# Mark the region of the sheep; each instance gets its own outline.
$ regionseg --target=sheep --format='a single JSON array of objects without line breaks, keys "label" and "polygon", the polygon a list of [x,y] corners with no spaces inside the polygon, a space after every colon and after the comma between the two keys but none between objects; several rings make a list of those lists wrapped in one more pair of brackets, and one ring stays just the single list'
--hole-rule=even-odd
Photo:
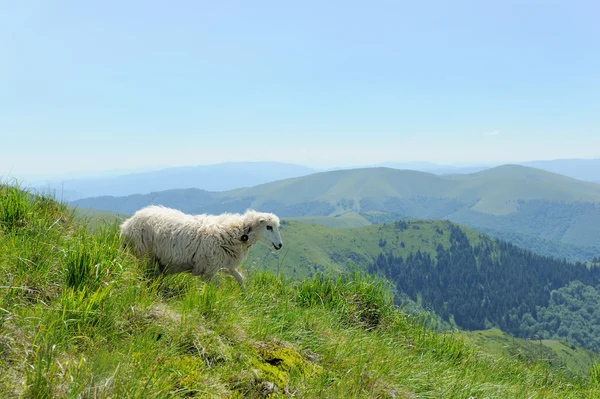
[{"label": "sheep", "polygon": [[264,213],[249,209],[243,214],[226,213],[218,215],[203,214],[199,215],[186,214],[178,210],[156,205],[152,205],[139,210],[120,225],[124,246],[130,247],[137,257],[145,257],[158,264],[157,275],[165,275],[189,271],[192,275],[201,277],[204,281],[219,280],[215,276],[219,270],[224,269],[234,276],[241,288],[244,289],[244,278],[236,269],[246,257],[251,246],[260,241],[266,242],[278,250],[283,246],[279,230],[280,220],[274,213]]}]

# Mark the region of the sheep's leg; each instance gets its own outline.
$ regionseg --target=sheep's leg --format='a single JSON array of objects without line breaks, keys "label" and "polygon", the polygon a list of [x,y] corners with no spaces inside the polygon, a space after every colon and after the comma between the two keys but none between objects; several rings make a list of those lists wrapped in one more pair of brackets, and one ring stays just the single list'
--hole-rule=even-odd
[{"label": "sheep's leg", "polygon": [[244,279],[242,275],[235,269],[228,269],[228,270],[235,278],[242,289],[244,289]]}]

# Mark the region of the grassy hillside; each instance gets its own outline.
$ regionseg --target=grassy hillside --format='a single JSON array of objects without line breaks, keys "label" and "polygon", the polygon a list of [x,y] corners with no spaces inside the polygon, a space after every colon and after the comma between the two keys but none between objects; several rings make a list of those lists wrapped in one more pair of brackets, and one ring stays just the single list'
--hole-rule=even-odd
[{"label": "grassy hillside", "polygon": [[[281,234],[284,241],[284,250],[274,251],[266,245],[257,245],[252,248],[247,261],[247,267],[258,267],[289,272],[297,276],[325,270],[346,270],[353,265],[364,269],[374,262],[378,255],[384,251],[405,257],[418,252],[427,253],[435,258],[436,248],[439,244],[446,248],[450,246],[450,232],[448,228],[453,223],[445,221],[428,221],[418,220],[350,228],[334,228],[291,220],[284,220],[281,229]],[[482,240],[491,241],[488,237],[467,228],[461,228],[475,246]],[[397,228],[397,223],[402,224],[401,228]]]},{"label": "grassy hillside", "polygon": [[600,354],[568,343],[564,341],[554,340],[534,340],[515,338],[505,333],[498,329],[490,329],[481,331],[461,332],[462,336],[482,349],[488,352],[516,359],[525,360],[531,362],[543,362],[554,368],[565,369],[572,373],[582,375],[586,374],[600,359]]},{"label": "grassy hillside", "polygon": [[483,352],[454,334],[435,333],[393,307],[387,285],[365,274],[356,273],[340,277],[319,276],[297,283],[270,272],[249,273],[247,290],[241,291],[233,279],[223,277],[220,285],[205,284],[187,274],[156,281],[145,280],[142,266],[121,247],[115,226],[92,233],[84,226],[77,224],[66,207],[43,198],[29,197],[12,188],[0,187],[0,328],[0,392],[2,397],[142,397],[147,398],[170,397],[237,398],[241,397],[414,398],[436,397],[453,398],[493,397],[530,398],[595,398],[600,394],[596,379],[571,378],[541,364],[532,364]]},{"label": "grassy hillside", "polygon": [[[494,240],[475,231],[446,221],[402,221],[358,228],[334,228],[285,220],[281,228],[285,249],[275,252],[265,245],[254,246],[245,265],[245,269],[281,271],[300,280],[320,271],[344,271],[358,269],[382,274],[396,285],[399,292],[411,300],[437,313],[444,321],[465,329],[480,329],[495,326],[521,337],[559,338],[596,350],[600,347],[600,332],[597,327],[598,316],[594,310],[600,306],[600,297],[595,295],[600,276],[600,270],[581,263],[571,263],[536,255],[507,243]],[[583,287],[572,292],[581,297],[585,291],[585,298],[565,302],[572,293],[562,295],[563,291],[574,282]],[[404,298],[398,297],[398,302],[403,304]]]},{"label": "grassy hillside", "polygon": [[[517,234],[521,237],[515,242],[539,253],[577,260],[587,260],[590,253],[594,256],[600,255],[600,185],[581,181],[541,170],[515,165],[506,165],[471,174],[440,176],[423,172],[378,168],[331,171],[219,193],[213,193],[200,190],[175,190],[125,197],[106,197],[90,198],[73,202],[76,206],[114,211],[129,214],[148,204],[162,204],[193,213],[240,212],[248,208],[274,212],[283,217],[302,217],[311,222],[336,227],[351,227],[400,219],[446,219],[478,229],[498,232],[508,239]],[[544,242],[558,244],[548,246]]]},{"label": "grassy hillside", "polygon": [[367,270],[380,273],[398,285],[397,303],[416,303],[436,312],[442,321],[466,329],[480,329],[495,325],[518,336],[562,339],[596,350],[600,347],[600,333],[595,325],[596,315],[588,310],[600,306],[600,299],[593,295],[585,301],[575,300],[565,311],[554,305],[554,290],[562,291],[566,285],[578,280],[592,295],[598,282],[598,268],[589,269],[583,264],[571,264],[534,255],[513,246],[498,242],[475,231],[446,221],[405,221],[352,228],[335,228],[284,219],[282,229],[285,246],[283,251],[272,251],[268,245],[254,246],[244,267],[248,270],[267,270],[284,273],[297,279],[306,278],[320,271]]},{"label": "grassy hillside", "polygon": [[562,201],[567,203],[580,202],[588,202],[599,203],[600,187],[594,183],[585,182],[561,175],[537,169],[514,165],[506,165],[467,175],[455,175],[447,177],[459,183],[455,193],[460,198],[464,198],[467,193],[476,194],[479,200],[472,210],[497,215],[502,215],[516,210],[515,200],[527,201],[540,200],[554,202]]}]

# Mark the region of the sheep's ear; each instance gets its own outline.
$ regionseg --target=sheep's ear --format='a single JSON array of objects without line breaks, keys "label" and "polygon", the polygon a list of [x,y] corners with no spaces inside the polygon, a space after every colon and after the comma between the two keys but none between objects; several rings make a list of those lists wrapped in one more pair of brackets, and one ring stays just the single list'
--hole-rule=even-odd
[{"label": "sheep's ear", "polygon": [[259,221],[260,224],[264,224],[266,223],[266,219],[264,218],[260,218]]}]

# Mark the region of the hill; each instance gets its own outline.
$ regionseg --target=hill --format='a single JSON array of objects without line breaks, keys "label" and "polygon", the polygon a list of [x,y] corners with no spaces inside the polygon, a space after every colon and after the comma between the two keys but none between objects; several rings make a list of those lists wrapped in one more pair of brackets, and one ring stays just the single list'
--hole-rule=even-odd
[{"label": "hill", "polygon": [[498,329],[491,329],[480,331],[467,331],[461,332],[461,335],[485,351],[512,358],[534,362],[542,362],[550,364],[553,368],[565,369],[575,374],[583,375],[589,372],[600,359],[600,355],[596,352],[579,347],[564,341],[554,340],[530,339],[522,339],[513,337],[505,333]]},{"label": "hill", "polygon": [[600,268],[581,263],[573,263],[537,255],[506,242],[498,241],[470,229],[445,221],[403,221],[357,228],[332,228],[293,221],[283,221],[282,233],[286,249],[274,253],[268,246],[257,246],[252,249],[245,268],[283,272],[300,280],[318,272],[339,272],[355,268],[382,275],[394,283],[397,289],[397,303],[403,303],[406,298],[436,313],[444,321],[463,329],[474,330],[497,326],[514,335],[526,338],[560,339],[600,351],[600,330],[595,323],[599,316],[595,310],[600,308],[600,296],[594,288],[600,286]]},{"label": "hill", "polygon": [[[593,159],[566,159],[540,160],[518,163],[519,165],[544,170],[550,172],[559,174],[583,181],[598,182],[600,178],[600,157]],[[396,169],[407,169],[427,172],[444,175],[451,174],[464,174],[477,172],[492,168],[502,164],[483,164],[468,166],[441,165],[428,162],[411,162],[401,163],[387,162],[376,166],[390,167]]]},{"label": "hill", "polygon": [[57,197],[71,200],[102,195],[122,196],[136,194],[144,194],[156,191],[185,188],[199,188],[212,191],[221,191],[250,186],[287,178],[307,175],[316,172],[313,169],[299,165],[273,162],[233,162],[220,164],[169,168],[153,171],[132,173],[106,177],[83,178],[52,182],[37,186],[38,191],[54,191]]},{"label": "hill", "polygon": [[399,219],[446,219],[488,232],[493,231],[501,238],[512,240],[515,233],[519,235],[519,243],[536,252],[576,260],[586,260],[600,254],[600,185],[581,181],[536,169],[514,165],[506,165],[470,174],[441,176],[423,172],[377,168],[331,171],[218,193],[196,190],[174,190],[124,197],[101,197],[84,199],[71,203],[76,206],[114,211],[129,214],[146,205],[159,203],[193,213],[241,212],[249,207],[274,212],[283,217],[319,217],[324,225],[334,225],[338,222],[321,218],[326,216],[339,217],[348,214],[354,215],[354,222],[346,225],[361,225],[365,222],[377,223]]},{"label": "hill", "polygon": [[186,274],[152,282],[144,277],[143,266],[121,248],[115,226],[93,233],[74,222],[67,208],[48,199],[29,196],[16,189],[0,187],[0,280],[4,282],[0,290],[0,393],[5,397],[269,397],[351,397],[360,398],[427,397],[463,398],[476,397],[596,397],[600,394],[594,369],[590,378],[573,378],[542,363],[525,362],[484,352],[456,334],[435,332],[394,307],[386,284],[361,272],[333,277],[318,275],[299,283],[269,272],[251,272],[246,290],[241,292],[233,279],[224,278],[220,285],[205,284]]},{"label": "hill", "polygon": [[252,248],[246,266],[259,265],[261,269],[278,270],[297,276],[302,275],[307,276],[317,271],[343,271],[352,266],[365,270],[376,261],[377,257],[383,252],[392,252],[397,255],[406,257],[417,252],[430,254],[435,257],[437,246],[441,245],[445,248],[450,248],[450,227],[460,228],[469,238],[473,246],[483,241],[494,242],[489,238],[473,230],[459,227],[447,221],[424,221],[420,220],[347,228],[336,228],[290,220],[283,220],[281,228],[282,237],[285,241],[285,249],[274,252],[267,246],[256,246]]}]

